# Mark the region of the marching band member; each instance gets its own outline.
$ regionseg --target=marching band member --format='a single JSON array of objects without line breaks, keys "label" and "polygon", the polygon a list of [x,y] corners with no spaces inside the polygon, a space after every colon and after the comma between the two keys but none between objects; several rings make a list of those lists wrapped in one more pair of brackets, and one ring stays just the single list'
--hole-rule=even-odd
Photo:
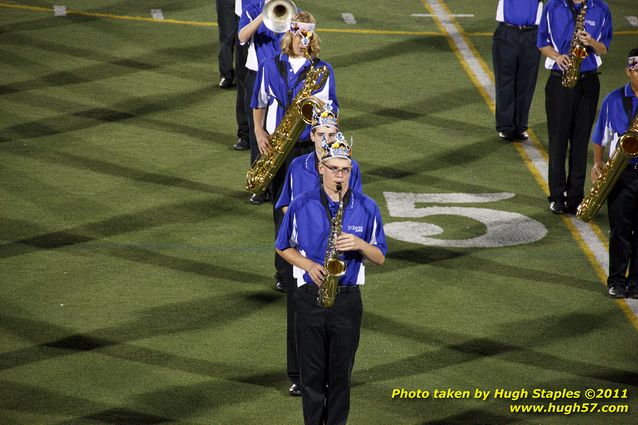
[{"label": "marching band member", "polygon": [[[611,15],[607,4],[601,0],[549,0],[545,6],[539,29],[537,46],[546,58],[545,67],[551,70],[545,89],[548,136],[549,165],[548,170],[549,198],[549,210],[554,214],[574,213],[584,196],[584,185],[586,176],[588,143],[599,97],[600,85],[597,71],[602,62],[600,57],[607,53],[612,37]],[[562,82],[563,74],[571,64],[570,59],[571,42],[575,35],[585,47],[589,54],[580,65],[577,85],[572,88],[563,87]],[[576,18],[586,2],[587,7],[584,19],[584,30],[578,34],[574,34]],[[568,161],[567,173],[565,165],[566,157]]]},{"label": "marching band member", "polygon": [[[345,425],[349,413],[351,376],[360,336],[362,305],[359,288],[365,281],[364,258],[376,265],[384,264],[387,247],[379,208],[373,200],[362,193],[350,189],[349,180],[352,169],[351,150],[343,138],[325,146],[318,170],[322,178],[321,186],[295,197],[286,212],[276,242],[277,252],[294,266],[298,297],[296,305],[296,327],[300,361],[303,413],[305,425]],[[338,215],[341,210],[342,223],[335,225],[341,233],[335,240],[335,249],[342,253],[347,269],[339,281],[333,307],[325,308],[318,304],[318,292],[327,274],[323,264],[332,230],[332,218]],[[341,184],[342,199],[337,185]]]},{"label": "marching band member", "polygon": [[[333,109],[331,102],[327,102],[322,110],[314,110],[313,115],[313,122],[310,137],[314,144],[315,151],[294,159],[289,166],[281,194],[275,208],[280,209],[284,214],[291,201],[306,191],[318,188],[320,184],[320,177],[318,169],[324,145],[333,143],[338,133],[338,119]],[[287,288],[287,367],[288,375],[292,383],[289,394],[300,395],[299,364],[299,358],[295,333],[294,317],[296,305],[296,286],[293,281]],[[356,191],[361,191],[361,176],[357,162],[353,158],[352,163],[352,170],[349,177],[349,186]],[[288,280],[292,281],[291,275]]]},{"label": "marching band member", "polygon": [[[614,298],[638,298],[638,158],[632,158],[629,163],[610,192],[607,199],[610,230],[609,243],[609,259],[608,294]],[[638,113],[638,48],[634,48],[629,53],[625,72],[629,81],[626,85],[609,93],[603,101],[598,119],[592,137],[594,145],[594,164],[591,174],[592,180],[597,180],[601,175],[605,146],[609,147],[610,155],[614,152],[619,139],[629,128]]]},{"label": "marching band member", "polygon": [[528,117],[536,83],[539,63],[540,53],[536,46],[538,24],[541,17],[543,5],[542,0],[499,0],[496,19],[499,23],[493,35],[492,54],[495,79],[496,121],[496,129],[501,139],[508,141],[522,141],[527,139]]}]

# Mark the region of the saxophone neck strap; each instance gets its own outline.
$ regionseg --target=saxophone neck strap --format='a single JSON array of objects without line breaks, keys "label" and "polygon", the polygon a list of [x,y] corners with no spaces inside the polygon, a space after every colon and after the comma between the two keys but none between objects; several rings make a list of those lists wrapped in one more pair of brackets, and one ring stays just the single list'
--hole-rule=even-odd
[{"label": "saxophone neck strap", "polygon": [[[305,80],[306,77],[311,67],[305,67],[299,74],[295,83],[292,87],[288,84],[287,71],[286,63],[281,59],[281,55],[277,55],[276,60],[277,66],[282,79],[286,85],[287,93],[286,100],[286,108],[291,104],[293,97],[294,88],[298,86],[301,81]],[[311,66],[315,66],[320,62],[319,58],[314,57],[311,62]]]},{"label": "saxophone neck strap", "polygon": [[[632,122],[635,117],[635,114],[633,113],[632,102],[632,97],[625,96],[623,92],[622,100],[623,106],[626,113],[628,117],[629,123],[630,126]],[[638,110],[637,113],[638,115]]]},{"label": "saxophone neck strap", "polygon": [[[333,215],[330,209],[330,202],[327,195],[321,186],[320,192],[320,196],[321,202],[326,212],[329,222],[333,220]],[[351,191],[349,187],[342,199],[343,204],[344,206],[348,204],[351,196]]]}]

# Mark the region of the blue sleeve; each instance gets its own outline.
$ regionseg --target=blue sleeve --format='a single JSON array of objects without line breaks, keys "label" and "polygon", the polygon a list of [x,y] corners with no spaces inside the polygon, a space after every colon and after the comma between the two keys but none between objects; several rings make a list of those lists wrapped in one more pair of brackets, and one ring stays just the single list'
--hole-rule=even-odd
[{"label": "blue sleeve", "polygon": [[242,12],[242,14],[239,20],[238,27],[238,32],[240,32],[245,26],[249,24],[252,20],[249,15],[248,12],[249,7],[245,7]]},{"label": "blue sleeve", "polygon": [[537,41],[537,47],[540,48],[545,47],[551,45],[551,40],[549,30],[548,21],[548,17],[547,17],[549,9],[547,6],[543,10],[541,19],[538,30]]},{"label": "blue sleeve", "polygon": [[362,182],[360,173],[360,169],[357,162],[353,160],[352,174],[350,178],[349,184],[351,188],[352,191],[361,192],[362,192]]},{"label": "blue sleeve", "polygon": [[267,61],[262,61],[259,65],[257,74],[253,88],[253,92],[250,106],[253,110],[259,108],[259,96],[265,74],[265,62]]},{"label": "blue sleeve", "polygon": [[600,145],[602,145],[605,134],[605,130],[609,119],[609,103],[611,93],[606,96],[602,103],[598,117],[595,125],[593,129],[591,138],[593,143]]},{"label": "blue sleeve", "polygon": [[292,186],[291,182],[292,180],[291,175],[292,177],[291,169],[292,171],[292,166],[290,166],[286,175],[285,181],[282,187],[282,191],[279,198],[276,203],[275,208],[279,209],[290,204],[292,191]]},{"label": "blue sleeve", "polygon": [[388,249],[386,242],[381,215],[378,207],[375,203],[375,213],[373,219],[372,237],[369,243],[377,247],[386,257]]},{"label": "blue sleeve", "polygon": [[295,211],[294,204],[289,207],[284,216],[278,232],[277,237],[275,243],[276,248],[282,251],[292,247],[291,241],[293,221],[292,217],[294,216]]},{"label": "blue sleeve", "polygon": [[603,25],[601,31],[601,38],[600,40],[606,47],[609,51],[611,41],[613,36],[612,23],[612,19],[610,11],[608,7],[605,8],[604,20]]}]

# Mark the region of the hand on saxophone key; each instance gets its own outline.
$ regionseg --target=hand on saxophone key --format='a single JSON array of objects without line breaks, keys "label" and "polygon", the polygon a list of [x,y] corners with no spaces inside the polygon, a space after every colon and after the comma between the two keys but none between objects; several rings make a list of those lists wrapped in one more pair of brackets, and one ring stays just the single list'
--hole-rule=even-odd
[{"label": "hand on saxophone key", "polygon": [[557,64],[562,71],[566,71],[570,65],[572,63],[571,62],[568,55],[560,55],[555,58],[556,65]]},{"label": "hand on saxophone key", "polygon": [[306,270],[313,281],[316,285],[321,286],[325,279],[327,272],[323,265],[313,262],[307,270]]},{"label": "hand on saxophone key", "polygon": [[272,151],[272,146],[270,142],[269,136],[267,132],[263,130],[259,131],[256,131],[255,133],[258,146],[260,153],[265,154],[270,153],[271,149]]},{"label": "hand on saxophone key", "polygon": [[601,163],[595,163],[593,167],[591,172],[591,176],[592,182],[596,181],[600,178],[602,174],[603,164]]},{"label": "hand on saxophone key", "polygon": [[341,233],[337,238],[335,244],[337,250],[342,252],[359,250],[362,240],[356,236],[352,234],[348,233]]},{"label": "hand on saxophone key", "polygon": [[586,31],[583,30],[578,33],[578,37],[580,41],[583,45],[587,47],[591,45],[593,40],[592,36]]}]

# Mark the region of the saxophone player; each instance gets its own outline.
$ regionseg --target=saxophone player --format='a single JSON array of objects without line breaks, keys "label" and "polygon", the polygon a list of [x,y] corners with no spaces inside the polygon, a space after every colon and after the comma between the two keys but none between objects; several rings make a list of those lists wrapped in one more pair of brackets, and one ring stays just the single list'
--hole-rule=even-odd
[{"label": "saxophone player", "polygon": [[[607,197],[610,230],[609,241],[609,274],[607,282],[609,296],[616,298],[638,298],[638,157],[631,159]],[[603,101],[600,113],[592,135],[594,146],[594,164],[591,174],[592,180],[597,180],[601,175],[603,164],[603,152],[608,145],[610,154],[616,151],[616,146],[620,138],[631,127],[638,126],[638,47],[629,51],[625,73],[629,81],[625,86],[617,89],[608,94]]]},{"label": "saxophone player", "polygon": [[[318,169],[322,156],[324,145],[334,143],[339,131],[338,114],[331,102],[326,102],[322,108],[313,109],[312,127],[310,135],[315,147],[314,151],[306,155],[298,156],[293,160],[288,168],[282,191],[275,207],[284,213],[291,201],[306,191],[320,187],[320,177]],[[299,362],[294,322],[295,307],[297,298],[296,293],[296,286],[293,281],[287,288],[287,372],[292,384],[289,390],[289,395],[300,395]],[[352,158],[352,170],[349,176],[348,184],[351,190],[360,192],[362,188],[360,170],[357,161]]]},{"label": "saxophone player", "polygon": [[[551,71],[545,87],[549,162],[548,173],[549,195],[549,210],[554,214],[575,213],[578,206],[583,199],[587,167],[587,149],[591,130],[595,117],[600,88],[600,84],[597,71],[602,62],[601,57],[607,53],[612,37],[611,15],[607,4],[601,0],[549,0],[544,8],[538,31],[537,47],[546,58],[545,67]],[[571,51],[573,42],[577,42],[588,54],[582,61],[576,73],[575,87],[570,88],[563,86],[563,74],[572,74],[569,67],[576,65]],[[578,19],[582,24],[582,30],[576,31]]]},{"label": "saxophone player", "polygon": [[[352,171],[351,148],[341,136],[333,143],[326,145],[317,170],[323,179],[321,185],[296,197],[287,209],[276,240],[276,251],[293,266],[293,273],[298,286],[295,316],[295,325],[300,361],[303,416],[305,425],[345,424],[349,413],[351,376],[359,340],[362,314],[360,287],[365,281],[364,258],[376,265],[384,264],[387,247],[379,208],[371,198],[349,187],[349,178]],[[319,289],[328,275],[323,263],[333,225],[340,227],[340,234],[335,240],[335,247],[341,253],[347,266],[345,274],[339,279],[334,305],[328,310],[317,303]],[[333,217],[341,215],[342,223],[332,224]]]}]

